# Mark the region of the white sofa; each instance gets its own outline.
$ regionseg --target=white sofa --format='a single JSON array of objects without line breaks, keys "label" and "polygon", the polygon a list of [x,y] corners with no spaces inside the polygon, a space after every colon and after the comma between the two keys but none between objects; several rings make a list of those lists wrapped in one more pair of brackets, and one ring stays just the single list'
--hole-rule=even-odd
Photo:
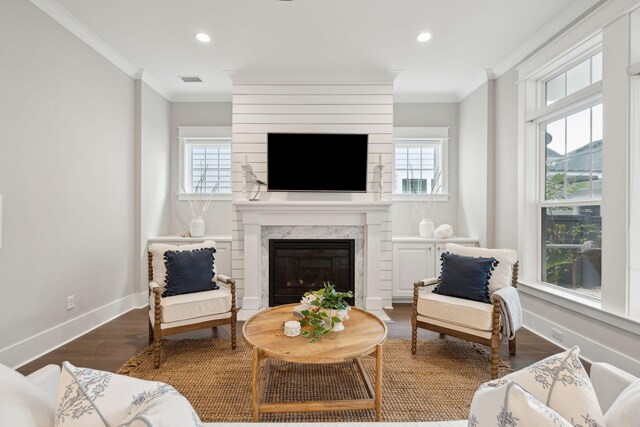
[{"label": "white sofa", "polygon": [[[611,405],[624,389],[637,378],[632,375],[607,363],[594,363],[591,368],[590,376],[603,413],[607,411]],[[27,379],[44,391],[51,400],[51,404],[55,405],[61,369],[58,365],[49,365],[27,376]],[[457,421],[429,422],[385,423],[300,423],[296,426],[318,427],[323,426],[369,426],[373,427],[388,426],[394,426],[407,427],[411,426],[432,427],[460,427],[468,425],[466,419]],[[235,427],[254,427],[261,424],[271,426],[289,427],[293,424],[279,423],[228,423]],[[205,423],[204,426],[219,426],[227,423]],[[0,426],[4,426],[1,417]]]}]

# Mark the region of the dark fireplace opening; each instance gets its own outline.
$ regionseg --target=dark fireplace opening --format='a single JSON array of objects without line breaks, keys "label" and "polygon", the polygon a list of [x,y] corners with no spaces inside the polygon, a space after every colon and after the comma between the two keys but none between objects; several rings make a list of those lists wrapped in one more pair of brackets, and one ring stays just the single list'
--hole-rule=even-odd
[{"label": "dark fireplace opening", "polygon": [[[273,306],[299,302],[305,292],[322,288],[324,282],[331,282],[337,290],[343,292],[355,290],[355,240],[343,239],[334,240],[324,239],[271,239],[269,243],[269,306]],[[354,305],[354,298],[350,299],[349,304]]]}]

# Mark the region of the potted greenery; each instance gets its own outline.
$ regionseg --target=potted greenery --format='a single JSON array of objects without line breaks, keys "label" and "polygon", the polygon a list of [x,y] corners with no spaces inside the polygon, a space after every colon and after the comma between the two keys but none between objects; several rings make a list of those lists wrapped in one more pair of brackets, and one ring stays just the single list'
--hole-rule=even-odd
[{"label": "potted greenery", "polygon": [[307,338],[313,336],[309,342],[315,342],[324,335],[328,335],[331,331],[338,332],[344,330],[343,320],[348,318],[349,303],[346,300],[353,297],[352,291],[344,292],[338,292],[330,282],[324,282],[324,286],[321,290],[306,292],[301,302],[309,306],[309,309],[300,311],[303,317],[301,321],[301,326],[312,326],[311,330],[304,331],[301,335]]}]

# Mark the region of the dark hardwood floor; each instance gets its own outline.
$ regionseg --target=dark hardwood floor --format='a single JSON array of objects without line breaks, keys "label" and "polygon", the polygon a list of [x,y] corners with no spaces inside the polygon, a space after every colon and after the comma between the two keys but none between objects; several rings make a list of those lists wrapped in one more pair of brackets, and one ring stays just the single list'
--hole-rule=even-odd
[{"label": "dark hardwood floor", "polygon": [[[130,358],[144,350],[148,345],[148,308],[133,310],[33,361],[17,369],[24,374],[28,374],[48,364],[60,364],[66,360],[78,366],[110,371],[116,371]],[[562,351],[560,348],[525,329],[518,331],[517,346],[517,355],[509,356],[506,340],[502,340],[501,357],[509,362],[514,370],[520,369],[557,352]],[[410,304],[395,304],[393,310],[386,311],[395,323],[388,324],[389,338],[411,339],[411,327],[410,320],[412,308]],[[208,329],[173,336],[168,339],[195,338],[211,337],[215,333]],[[418,339],[439,339],[438,334],[419,329]],[[220,326],[216,332],[220,338],[229,337],[229,326]],[[238,339],[241,339],[241,323],[238,332]],[[448,337],[444,339],[455,339]]]}]

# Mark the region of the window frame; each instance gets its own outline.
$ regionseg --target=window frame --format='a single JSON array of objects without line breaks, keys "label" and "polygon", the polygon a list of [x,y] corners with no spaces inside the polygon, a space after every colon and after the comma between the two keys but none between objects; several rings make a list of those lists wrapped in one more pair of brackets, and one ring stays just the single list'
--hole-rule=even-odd
[{"label": "window frame", "polygon": [[538,161],[538,189],[537,200],[539,208],[559,206],[572,206],[595,205],[593,204],[601,205],[602,197],[598,198],[565,199],[549,200],[546,199],[546,159],[545,152],[546,146],[544,142],[544,134],[541,130],[549,124],[562,118],[565,118],[576,112],[584,111],[585,109],[593,107],[602,103],[601,93],[599,97],[589,97],[588,99],[576,100],[579,104],[574,104],[574,108],[561,111],[554,115],[545,117],[545,120],[538,121],[534,121],[537,127]]},{"label": "window frame", "polygon": [[[602,44],[599,43],[589,47],[580,53],[571,57],[571,59],[560,60],[562,65],[555,64],[551,66],[560,68],[553,68],[554,71],[548,72],[542,77],[538,78],[538,98],[539,102],[538,109],[543,109],[546,107],[550,107],[566,99],[567,98],[577,94],[589,87],[597,84],[601,84],[602,79],[592,83],[581,89],[569,95],[566,95],[555,102],[547,105],[546,102],[546,84],[560,75],[567,72],[584,61],[591,58],[599,53],[603,54]],[[592,69],[590,69],[590,78],[592,78]]]},{"label": "window frame", "polygon": [[546,200],[545,193],[545,159],[544,127],[551,122],[602,103],[602,79],[548,105],[546,103],[546,86],[547,82],[571,69],[583,61],[603,51],[601,33],[559,57],[555,59],[525,79],[520,80],[519,88],[521,127],[519,133],[520,146],[521,190],[518,201],[519,216],[525,224],[537,224],[534,231],[527,230],[526,226],[520,228],[518,239],[520,248],[522,269],[527,272],[527,278],[535,280],[535,286],[553,293],[563,293],[586,304],[600,306],[603,299],[547,282],[542,281],[543,253],[542,208],[566,206],[572,207],[598,205],[602,210],[602,198],[592,198],[561,200]]},{"label": "window frame", "polygon": [[396,193],[395,177],[396,161],[396,146],[397,144],[439,147],[438,162],[441,166],[444,179],[444,185],[440,192],[432,195],[431,200],[436,201],[449,201],[449,187],[448,147],[449,135],[449,127],[394,127],[393,142],[392,201],[425,201],[430,198],[430,194],[424,194]]},{"label": "window frame", "polygon": [[[546,125],[561,118],[565,118],[576,112],[582,111],[602,103],[602,96],[601,91],[591,93],[594,88],[601,89],[600,81],[588,86],[589,91],[584,94],[573,97],[577,92],[562,99],[569,99],[570,103],[559,107],[554,114],[546,114],[543,120],[533,120],[537,133],[536,141],[538,158],[536,176],[538,190],[536,196],[536,243],[536,251],[538,255],[536,266],[536,281],[544,286],[560,289],[564,292],[570,293],[595,302],[601,301],[601,296],[597,297],[589,294],[544,281],[542,272],[544,263],[543,256],[543,209],[558,207],[568,207],[599,206],[602,212],[602,197],[594,198],[546,200],[546,164],[544,132]],[[589,96],[583,96],[588,92]]]},{"label": "window frame", "polygon": [[[232,136],[231,127],[223,126],[211,126],[207,127],[178,127],[178,183],[177,196],[178,200],[201,199],[228,200],[232,200],[232,187],[229,192],[221,193],[185,193],[187,177],[191,170],[188,149],[193,144],[188,141],[206,140],[213,141],[218,144],[227,142],[232,151]],[[230,180],[232,178],[233,168],[232,163],[229,173]]]}]

